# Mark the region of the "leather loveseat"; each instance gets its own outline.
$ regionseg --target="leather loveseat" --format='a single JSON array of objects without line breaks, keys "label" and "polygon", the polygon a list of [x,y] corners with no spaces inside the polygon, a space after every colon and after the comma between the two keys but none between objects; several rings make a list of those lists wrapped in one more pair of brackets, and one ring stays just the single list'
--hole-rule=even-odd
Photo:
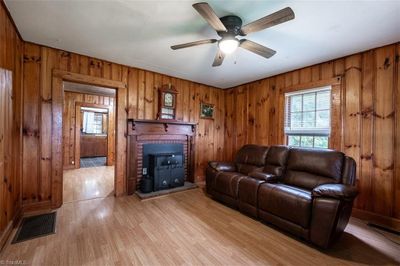
[{"label": "leather loveseat", "polygon": [[318,246],[326,248],[332,244],[343,232],[350,218],[353,202],[358,192],[354,185],[355,181],[356,164],[354,160],[337,151],[299,148],[292,148],[285,146],[273,146],[245,145],[237,153],[233,162],[209,162],[206,172],[206,187],[207,193],[217,200],[248,215],[274,225],[308,241]]}]

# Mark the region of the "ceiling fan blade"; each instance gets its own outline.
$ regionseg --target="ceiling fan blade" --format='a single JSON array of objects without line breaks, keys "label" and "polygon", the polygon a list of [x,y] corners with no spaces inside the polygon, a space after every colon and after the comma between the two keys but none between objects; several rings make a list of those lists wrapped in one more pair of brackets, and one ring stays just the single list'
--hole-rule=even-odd
[{"label": "ceiling fan blade", "polygon": [[206,44],[218,42],[217,41],[216,39],[206,39],[208,40],[203,40],[191,42],[183,44],[175,45],[171,46],[171,49],[175,50],[179,49],[186,48],[194,46]]},{"label": "ceiling fan blade", "polygon": [[240,47],[257,54],[263,57],[268,58],[272,57],[272,56],[277,52],[267,47],[261,45],[257,43],[253,42],[249,40],[243,39],[240,43]]},{"label": "ceiling fan blade", "polygon": [[228,31],[224,25],[219,18],[208,4],[209,3],[202,2],[200,3],[193,4],[193,6],[198,12],[211,26],[213,28],[218,32],[224,31]]},{"label": "ceiling fan blade", "polygon": [[213,63],[212,65],[213,67],[220,66],[222,63],[224,59],[225,55],[219,48],[218,50]]},{"label": "ceiling fan blade", "polygon": [[295,18],[295,15],[293,11],[290,7],[286,7],[286,8],[266,16],[248,24],[247,24],[241,28],[241,35],[246,35],[250,33],[259,31],[279,24],[286,22]]}]

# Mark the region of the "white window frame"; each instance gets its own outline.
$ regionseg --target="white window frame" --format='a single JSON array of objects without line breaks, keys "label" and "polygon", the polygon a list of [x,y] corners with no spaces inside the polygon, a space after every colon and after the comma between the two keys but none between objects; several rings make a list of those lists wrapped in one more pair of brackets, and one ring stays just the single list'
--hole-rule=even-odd
[{"label": "white window frame", "polygon": [[[321,87],[303,90],[287,93],[285,93],[285,103],[284,127],[284,131],[286,138],[286,142],[288,145],[288,136],[304,136],[323,137],[328,137],[328,148],[329,146],[331,130],[332,124],[331,126],[332,106],[331,102],[332,92],[332,86],[324,86]],[[315,109],[312,111],[315,112],[315,119],[317,119],[317,111],[322,111],[329,110],[329,116],[328,127],[316,127],[316,121],[314,128],[309,128],[299,127],[295,128],[291,127],[290,118],[293,116],[290,114],[294,113],[289,110],[290,107],[289,102],[290,97],[298,95],[302,95],[302,110],[298,112],[302,114],[302,123],[303,121],[303,115],[305,111],[303,111],[303,96],[310,93],[315,93]],[[325,109],[317,109],[317,93],[325,91],[329,91],[329,98],[328,107]],[[314,148],[314,142],[313,145]]]}]

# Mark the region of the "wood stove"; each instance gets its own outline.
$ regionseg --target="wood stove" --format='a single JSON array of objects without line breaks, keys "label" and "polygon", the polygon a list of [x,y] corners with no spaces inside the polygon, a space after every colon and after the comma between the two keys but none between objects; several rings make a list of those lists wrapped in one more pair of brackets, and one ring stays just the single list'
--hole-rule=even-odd
[{"label": "wood stove", "polygon": [[157,190],[167,189],[184,185],[185,174],[183,157],[183,153],[160,153],[156,154],[149,154],[149,176],[153,181],[153,191],[159,191]]}]

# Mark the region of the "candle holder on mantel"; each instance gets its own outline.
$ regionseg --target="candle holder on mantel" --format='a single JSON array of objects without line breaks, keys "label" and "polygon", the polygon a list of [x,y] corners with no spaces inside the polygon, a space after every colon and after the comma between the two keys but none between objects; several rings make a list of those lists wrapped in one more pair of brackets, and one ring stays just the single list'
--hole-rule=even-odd
[{"label": "candle holder on mantel", "polygon": [[158,91],[159,91],[159,100],[157,118],[159,120],[176,120],[176,116],[177,96],[178,92],[175,88],[175,87],[170,84],[166,84],[161,86]]}]

